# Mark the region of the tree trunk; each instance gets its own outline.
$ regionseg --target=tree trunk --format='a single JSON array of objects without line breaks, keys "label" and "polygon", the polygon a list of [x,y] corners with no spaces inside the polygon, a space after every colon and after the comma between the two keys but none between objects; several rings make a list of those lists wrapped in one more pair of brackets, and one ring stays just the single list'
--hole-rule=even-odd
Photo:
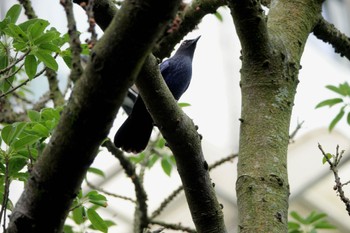
[{"label": "tree trunk", "polygon": [[287,150],[289,138],[289,128],[292,108],[298,82],[298,73],[300,66],[300,59],[308,36],[317,22],[321,9],[321,1],[311,0],[289,1],[291,0],[272,1],[267,21],[259,1],[248,0],[246,1],[230,1],[230,8],[242,47],[242,60],[241,79],[242,101],[241,126],[237,183],[236,187],[239,217],[239,232],[250,233],[261,232],[276,233],[287,232],[289,187],[287,172]]},{"label": "tree trunk", "polygon": [[94,48],[89,62],[82,77],[77,82],[57,128],[48,144],[32,170],[24,191],[11,214],[9,226],[6,232],[40,233],[61,232],[72,202],[78,192],[87,170],[94,159],[101,143],[107,135],[127,91],[136,78],[144,61],[167,24],[174,16],[180,1],[130,0],[123,3],[120,11],[116,14],[104,35]]}]

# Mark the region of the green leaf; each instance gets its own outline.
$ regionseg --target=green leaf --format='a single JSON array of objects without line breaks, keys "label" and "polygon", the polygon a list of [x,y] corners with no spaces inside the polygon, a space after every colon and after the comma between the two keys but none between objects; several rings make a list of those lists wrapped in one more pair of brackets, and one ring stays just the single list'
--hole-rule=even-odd
[{"label": "green leaf", "polygon": [[300,216],[297,212],[293,211],[289,214],[294,218],[294,219],[301,223],[305,225],[306,223],[307,225],[307,223],[304,218]]},{"label": "green leaf", "polygon": [[50,136],[50,134],[49,129],[42,124],[41,123],[37,123],[29,130],[35,133],[37,135],[43,138],[46,138]]},{"label": "green leaf", "polygon": [[68,68],[70,68],[71,70],[72,66],[72,57],[70,56],[62,56],[63,59]]},{"label": "green leaf", "polygon": [[51,43],[43,43],[39,45],[39,49],[48,51],[49,53],[54,52],[58,52],[56,53],[60,52],[60,50],[58,46]]},{"label": "green leaf", "polygon": [[191,104],[182,102],[183,103],[178,103],[178,106],[182,108],[186,107],[191,106]]},{"label": "green leaf", "polygon": [[154,167],[153,166],[159,158],[159,156],[155,154],[151,155],[147,165],[148,168]]},{"label": "green leaf", "polygon": [[220,14],[217,10],[214,14],[217,19],[221,22],[223,22],[223,18],[221,14]]},{"label": "green leaf", "polygon": [[27,123],[23,122],[17,122],[11,125],[8,125],[3,128],[1,132],[1,136],[4,142],[9,146],[13,145],[12,144],[15,140],[22,132],[25,127],[26,127]]},{"label": "green leaf", "polygon": [[350,111],[347,116],[347,122],[350,126]]},{"label": "green leaf", "polygon": [[3,69],[7,67],[8,65],[8,56],[6,55],[0,54],[0,69]]},{"label": "green leaf", "polygon": [[335,229],[337,228],[333,225],[326,221],[321,221],[317,223],[313,226],[317,229]]},{"label": "green leaf", "polygon": [[343,82],[345,83],[339,85],[339,89],[340,89],[344,96],[350,96],[350,87],[348,83],[347,82]]},{"label": "green leaf", "polygon": [[6,34],[7,34],[20,42],[27,42],[28,40],[28,38],[25,32],[18,26],[12,23],[10,24],[8,24],[6,31],[5,29]]},{"label": "green leaf", "polygon": [[143,161],[145,157],[145,154],[146,153],[143,152],[139,153],[139,154],[135,156],[131,156],[129,157],[130,161],[132,161],[134,163],[139,163]]},{"label": "green leaf", "polygon": [[337,123],[341,120],[345,113],[344,111],[344,107],[342,107],[339,112],[331,122],[329,126],[329,131],[331,132]]},{"label": "green leaf", "polygon": [[12,176],[19,172],[27,163],[28,158],[21,156],[12,156],[9,160],[9,172],[10,176]]},{"label": "green leaf", "polygon": [[291,230],[298,230],[300,228],[300,224],[299,224],[295,222],[288,222],[288,229]]},{"label": "green leaf", "polygon": [[48,43],[53,42],[51,41],[57,37],[57,32],[52,31],[48,31],[50,32],[47,32],[43,34],[32,42],[36,45],[39,45],[44,43]]},{"label": "green leaf", "polygon": [[54,120],[54,121],[58,122],[60,118],[60,113],[62,109],[63,108],[55,108],[57,109],[51,108],[45,108],[41,110],[41,119],[44,121],[50,120]]},{"label": "green leaf", "polygon": [[321,102],[317,104],[315,108],[319,108],[324,106],[328,106],[331,107],[335,105],[336,104],[343,102],[343,99],[339,98],[334,98],[332,99],[328,99]]},{"label": "green leaf", "polygon": [[10,23],[16,23],[16,22],[18,19],[20,15],[22,8],[19,4],[16,4],[12,6],[7,12],[5,18],[10,18]]},{"label": "green leaf", "polygon": [[13,143],[13,148],[16,150],[21,150],[19,149],[25,148],[25,147],[33,144],[39,140],[39,137],[34,135],[27,135],[19,139]]},{"label": "green leaf", "polygon": [[14,42],[13,43],[13,47],[14,47],[16,51],[26,52],[29,48],[28,44],[26,43],[28,42],[24,42],[16,41]]},{"label": "green leaf", "polygon": [[36,75],[37,69],[37,63],[36,59],[34,55],[27,55],[25,59],[24,65],[26,73],[28,76],[30,80]]},{"label": "green leaf", "polygon": [[[9,199],[8,198],[8,202],[6,208],[7,209],[11,211],[12,211],[14,206],[13,205],[12,201]],[[0,203],[3,203],[4,193],[2,192],[4,191],[0,192]]]},{"label": "green leaf", "polygon": [[103,171],[97,168],[91,167],[88,169],[88,172],[98,175],[102,177],[105,177],[105,175]]},{"label": "green leaf", "polygon": [[172,168],[172,164],[170,162],[168,157],[163,157],[161,161],[161,165],[163,169],[164,172],[169,176],[170,176]]},{"label": "green leaf", "polygon": [[24,172],[16,172],[15,174],[11,174],[11,178],[14,180],[17,180],[23,182],[27,182],[29,177],[29,175],[28,171]]},{"label": "green leaf", "polygon": [[331,155],[333,154],[327,153],[325,158],[325,156],[323,156],[322,162],[324,165],[327,161],[327,157],[329,160],[331,159],[335,156]]},{"label": "green leaf", "polygon": [[160,148],[164,148],[166,143],[166,140],[165,139],[161,137],[158,141],[156,145],[156,147]]},{"label": "green leaf", "polygon": [[343,91],[338,87],[331,85],[327,85],[326,88],[343,96],[345,96],[345,92],[344,94]]},{"label": "green leaf", "polygon": [[82,206],[80,206],[76,208],[72,211],[72,217],[74,222],[78,224],[82,224],[86,219],[86,212],[84,207]]},{"label": "green leaf", "polygon": [[27,115],[32,122],[36,122],[40,121],[40,113],[38,111],[32,110],[27,110]]},{"label": "green leaf", "polygon": [[66,233],[75,233],[73,229],[73,226],[68,225],[64,225],[63,232]]},{"label": "green leaf", "polygon": [[21,23],[18,25],[22,30],[26,32],[28,31],[30,26],[43,19],[39,19],[37,18],[35,19],[30,19],[22,23]]},{"label": "green leaf", "polygon": [[317,213],[314,211],[312,211],[306,219],[306,221],[310,224],[315,222],[321,219],[326,217],[327,215],[324,213]]},{"label": "green leaf", "polygon": [[107,205],[107,200],[105,196],[101,194],[100,195],[97,191],[93,190],[94,191],[91,191],[85,196],[89,198],[89,202],[90,202],[99,206],[106,207],[107,207],[108,203]]},{"label": "green leaf", "polygon": [[49,22],[45,20],[41,19],[39,19],[34,22],[34,23],[29,26],[27,30],[28,30],[28,34],[32,41],[33,40],[37,38],[42,35],[45,29],[49,24]]},{"label": "green leaf", "polygon": [[108,227],[106,223],[105,222],[96,211],[90,208],[87,210],[87,214],[88,218],[93,226],[94,227],[98,230],[102,232],[108,232]]},{"label": "green leaf", "polygon": [[51,55],[44,50],[40,50],[40,49],[35,52],[35,56],[41,61],[49,68],[54,69],[52,70],[57,71],[58,69],[58,65],[56,61]]}]

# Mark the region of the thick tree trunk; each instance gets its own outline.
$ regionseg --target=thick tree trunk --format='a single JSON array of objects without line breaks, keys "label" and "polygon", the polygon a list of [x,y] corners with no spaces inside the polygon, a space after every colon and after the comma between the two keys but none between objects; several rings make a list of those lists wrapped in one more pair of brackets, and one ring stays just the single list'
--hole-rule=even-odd
[{"label": "thick tree trunk", "polygon": [[230,6],[236,29],[242,45],[242,60],[241,79],[242,101],[241,126],[238,171],[236,189],[238,201],[239,221],[239,231],[246,233],[264,232],[273,233],[287,232],[289,187],[287,172],[287,149],[289,138],[289,127],[292,108],[298,82],[298,74],[302,52],[308,36],[316,23],[321,10],[321,2],[309,0],[292,1],[288,0],[272,1],[267,21],[259,2],[254,0],[246,1],[231,1]]},{"label": "thick tree trunk", "polygon": [[128,88],[136,78],[144,61],[167,24],[174,16],[180,1],[130,0],[124,2],[120,11],[116,14],[101,40],[97,43],[92,53],[91,60],[88,64],[84,73],[77,83],[62,116],[58,126],[45,150],[35,165],[24,191],[11,214],[9,226],[6,232],[40,233],[61,232],[66,217],[72,202],[79,190],[82,181],[99,148],[100,144],[107,135]]}]

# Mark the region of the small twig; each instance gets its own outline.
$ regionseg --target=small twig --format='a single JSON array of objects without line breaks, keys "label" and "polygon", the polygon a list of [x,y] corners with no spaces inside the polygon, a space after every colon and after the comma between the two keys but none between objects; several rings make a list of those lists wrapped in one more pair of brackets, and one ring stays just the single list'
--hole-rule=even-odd
[{"label": "small twig", "polygon": [[35,13],[30,0],[19,0],[19,1],[22,5],[25,10],[25,14],[28,18],[29,19],[37,18],[36,14]]},{"label": "small twig", "polygon": [[20,65],[16,70],[9,74],[8,74],[0,79],[0,81],[4,80],[10,84],[11,86],[11,83],[7,80],[12,77],[20,71],[24,65],[24,63]]},{"label": "small twig", "polygon": [[85,180],[87,185],[92,189],[96,190],[109,196],[110,196],[121,199],[135,203],[136,203],[136,201],[129,197],[124,196],[115,194],[107,191],[93,184],[86,179]]},{"label": "small twig", "polygon": [[342,56],[344,56],[349,59],[350,59],[350,38],[339,30],[332,24],[328,22],[323,18],[321,17],[316,25],[313,30],[314,35],[319,39],[326,43],[328,43],[332,45],[336,53],[338,53]]},{"label": "small twig", "polygon": [[150,219],[153,219],[161,214],[161,213],[165,208],[177,195],[183,191],[183,186],[181,185],[176,189],[167,197],[163,200],[159,207],[152,213]]},{"label": "small twig", "polygon": [[[0,74],[6,73],[6,72],[10,70],[16,65],[24,59],[30,52],[30,50],[29,50],[25,52],[22,56],[17,59],[11,64],[5,68],[1,70],[0,69]],[[9,77],[4,77],[0,79],[0,81],[1,81],[8,78]],[[6,75],[10,77],[13,75]],[[21,68],[23,65],[22,63]]]},{"label": "small twig", "polygon": [[[176,189],[167,197],[163,200],[159,207],[152,213],[150,218],[153,219],[161,214],[161,213],[165,208],[177,195],[183,191],[183,186],[181,185]],[[226,162],[230,161],[238,156],[238,154],[232,154],[214,163],[208,167],[209,171],[215,168],[216,168]]]},{"label": "small twig", "polygon": [[6,92],[6,93],[1,94],[0,97],[1,98],[15,91],[21,87],[27,84],[27,83],[35,78],[36,78],[42,74],[43,74],[46,69],[47,68],[43,68],[40,72],[35,75],[32,79],[29,79],[29,78],[24,81],[15,87],[14,87]]},{"label": "small twig", "polygon": [[50,93],[50,97],[52,100],[54,104],[54,107],[60,106],[64,104],[65,102],[64,97],[59,88],[58,80],[57,77],[57,73],[53,70],[49,68],[47,68],[45,74],[47,78],[49,86]]},{"label": "small twig", "polygon": [[328,163],[330,167],[330,169],[333,173],[335,180],[335,186],[332,188],[338,193],[341,200],[345,205],[348,213],[350,216],[350,199],[346,197],[343,188],[341,188],[345,185],[341,183],[340,178],[338,172],[338,166],[342,157],[344,153],[344,151],[343,149],[340,153],[339,150],[339,146],[336,147],[336,154],[337,155],[333,156],[333,163],[330,159],[327,154],[328,153],[325,153],[321,145],[319,144],[318,143],[318,147],[322,153]]},{"label": "small twig", "polygon": [[88,32],[92,33],[91,34],[91,36],[90,40],[87,41],[87,43],[90,49],[92,49],[93,48],[97,41],[97,36],[98,36],[96,32],[96,22],[94,16],[94,10],[93,12],[94,2],[96,0],[88,0],[88,4],[86,8],[86,12],[88,19],[88,23],[89,25]]},{"label": "small twig", "polygon": [[140,229],[142,229],[146,228],[149,222],[148,219],[147,213],[147,209],[148,209],[146,201],[147,201],[147,195],[137,173],[134,165],[128,158],[124,156],[123,152],[117,148],[115,146],[111,141],[110,139],[106,139],[102,145],[103,146],[107,148],[109,152],[111,152],[119,161],[124,170],[127,175],[132,181],[134,185],[135,189],[136,196],[137,210],[135,221],[135,224],[137,221],[136,227]]},{"label": "small twig", "polygon": [[61,5],[63,6],[66,13],[68,24],[69,42],[71,50],[72,56],[72,68],[70,76],[70,78],[73,82],[77,81],[80,77],[83,71],[83,70],[80,59],[80,55],[82,51],[81,44],[79,37],[79,33],[76,28],[76,22],[74,16],[73,9],[73,5],[71,0],[60,0]]},{"label": "small twig", "polygon": [[290,143],[293,142],[296,135],[302,127],[302,126],[304,123],[304,121],[300,122],[298,121],[297,125],[293,132],[289,135],[289,141]]},{"label": "small twig", "polygon": [[193,233],[197,233],[197,231],[191,228],[182,226],[181,224],[174,224],[166,223],[161,221],[151,220],[150,222],[151,224],[155,224],[163,227],[169,229],[181,231],[186,232]]},{"label": "small twig", "polygon": [[2,217],[4,217],[3,228],[3,232],[5,232],[6,228],[6,210],[8,203],[9,199],[9,195],[10,189],[9,191],[10,186],[9,167],[9,160],[7,154],[5,157],[5,167],[4,188],[3,199],[1,204],[0,217],[0,224],[2,221]]},{"label": "small twig", "polygon": [[215,168],[229,161],[231,161],[239,155],[237,154],[232,154],[228,156],[223,158],[220,160],[214,163],[208,167],[209,171],[210,171]]}]

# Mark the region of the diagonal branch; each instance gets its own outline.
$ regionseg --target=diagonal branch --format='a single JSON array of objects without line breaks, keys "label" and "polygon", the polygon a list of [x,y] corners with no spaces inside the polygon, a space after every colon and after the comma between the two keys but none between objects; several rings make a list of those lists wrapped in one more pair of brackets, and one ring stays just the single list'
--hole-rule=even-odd
[{"label": "diagonal branch", "polygon": [[314,35],[321,40],[332,45],[336,53],[338,53],[342,56],[345,56],[349,61],[350,59],[350,38],[340,31],[332,24],[331,24],[324,19],[325,18],[320,18],[313,30]]},{"label": "diagonal branch", "polygon": [[147,227],[148,223],[149,223],[147,213],[147,195],[143,187],[142,182],[140,178],[136,173],[135,166],[131,163],[129,159],[124,156],[123,152],[116,148],[114,144],[110,140],[106,140],[102,145],[107,148],[109,152],[111,152],[119,161],[124,170],[127,175],[132,181],[135,187],[136,199],[137,206],[135,222],[134,227],[137,229],[136,232],[143,232],[143,229]]},{"label": "diagonal branch", "polygon": [[267,30],[266,19],[263,9],[261,8],[260,1],[254,0],[245,0],[247,1],[239,0],[229,0],[228,2],[231,12],[237,33],[241,43],[243,59],[251,59],[258,60],[256,59],[264,60],[264,58],[270,55],[270,46],[268,34]]},{"label": "diagonal branch", "polygon": [[208,14],[215,13],[220,6],[224,6],[227,2],[224,0],[198,0],[196,1],[192,1],[190,5],[186,5],[183,11],[179,12],[177,17],[174,20],[173,24],[180,24],[178,25],[172,25],[168,30],[166,35],[158,42],[156,46],[153,50],[154,55],[160,59],[162,59],[169,56],[173,49],[176,44],[183,39],[184,36],[189,32],[194,30],[201,21],[204,16]]},{"label": "diagonal branch", "polygon": [[201,145],[201,138],[197,131],[195,126],[192,121],[178,106],[165,83],[159,69],[156,58],[150,54],[146,60],[138,78],[135,83],[139,87],[140,93],[155,123],[166,140],[175,157],[178,172],[181,178],[187,201],[194,223],[198,232],[214,232],[223,233],[227,231],[223,220],[223,214],[220,206],[218,202],[209,176],[208,165],[203,156]]},{"label": "diagonal branch", "polygon": [[176,1],[136,0],[130,0],[124,2],[121,8],[113,19],[105,33],[93,49],[91,58],[82,76],[77,82],[66,107],[63,112],[59,123],[49,142],[34,167],[25,188],[11,215],[7,232],[11,233],[18,232],[61,232],[72,201],[77,194],[87,170],[93,161],[100,145],[107,135],[129,86],[134,82],[145,59],[169,20],[173,18],[180,2]]}]

